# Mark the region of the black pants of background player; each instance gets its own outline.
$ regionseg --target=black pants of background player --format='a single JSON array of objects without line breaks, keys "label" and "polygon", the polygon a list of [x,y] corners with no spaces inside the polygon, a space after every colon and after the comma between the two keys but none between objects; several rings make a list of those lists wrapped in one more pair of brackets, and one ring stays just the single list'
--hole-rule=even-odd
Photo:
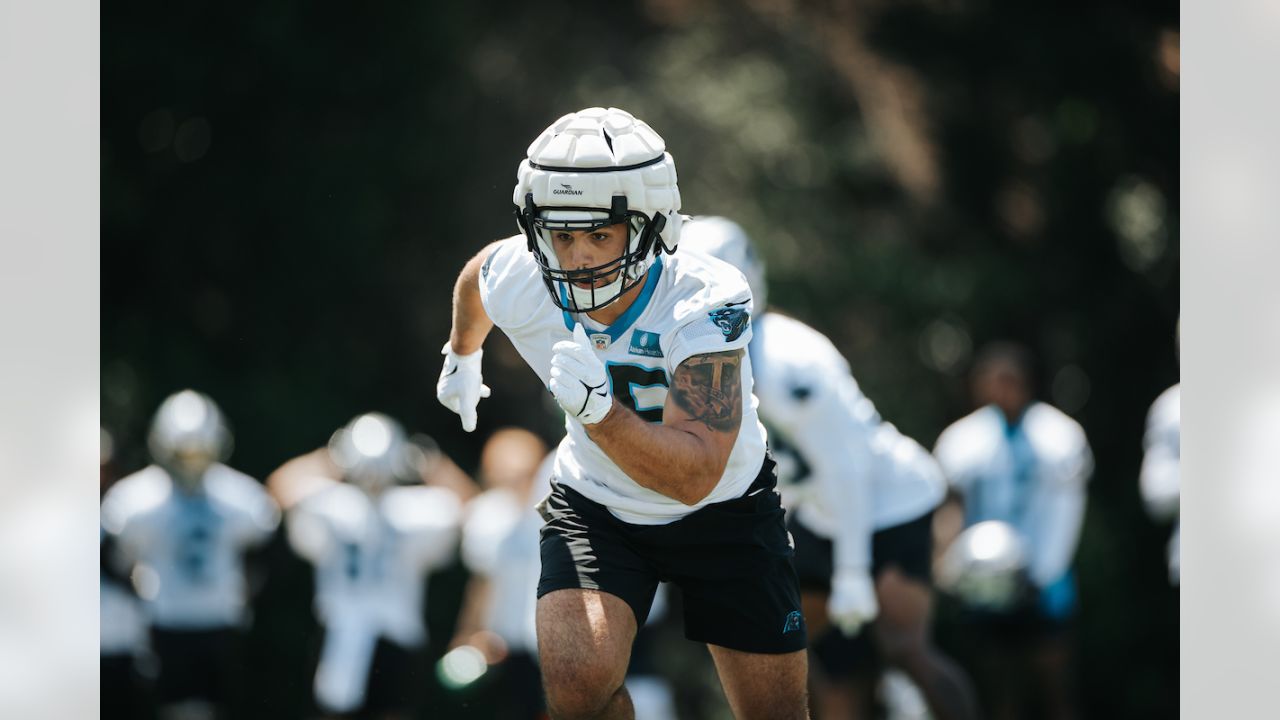
[{"label": "black pants of background player", "polygon": [[240,679],[237,672],[241,636],[238,631],[227,628],[203,630],[181,630],[156,627],[151,629],[151,646],[159,665],[155,690],[156,702],[161,711],[166,707],[184,703],[199,702],[212,706],[219,717],[229,717],[228,712],[238,698]]},{"label": "black pants of background player", "polygon": [[365,700],[361,708],[350,713],[330,714],[325,717],[359,720],[382,720],[388,718],[411,718],[421,705],[422,689],[428,681],[429,665],[425,647],[407,647],[380,637],[375,647],[366,682]]},{"label": "black pants of background player", "polygon": [[498,669],[497,686],[495,690],[498,695],[496,720],[534,720],[547,717],[540,671],[536,655],[525,651],[516,651],[509,654],[503,661]]},{"label": "black pants of background player", "polygon": [[[886,657],[871,635],[879,633],[881,641],[898,645],[904,637],[914,639],[897,650],[900,668],[916,682],[937,714],[947,717],[976,717],[978,712],[971,682],[961,667],[934,647],[929,637],[917,638],[911,632],[894,640],[884,634],[889,631],[888,608],[882,608],[882,616],[853,637],[847,637],[832,625],[811,644],[815,661],[810,668],[811,674],[834,690],[843,687],[854,690],[857,697],[845,699],[855,705],[871,705],[876,682],[892,657]],[[932,585],[932,510],[912,520],[874,532],[871,539],[872,576],[878,584],[887,570],[893,569],[905,579],[927,590]],[[792,521],[788,526],[796,546],[796,567],[803,593],[825,597],[830,591],[830,581],[833,571],[834,547],[832,541],[815,534],[801,523]],[[927,631],[929,619],[926,614],[916,618]],[[827,701],[835,701],[839,695],[828,695]]]},{"label": "black pants of background player", "polygon": [[1010,613],[994,613],[967,611],[961,612],[959,634],[972,659],[971,666],[983,705],[991,720],[1067,720],[1079,717],[1075,700],[1073,621],[1069,618],[1057,619],[1046,617],[1033,606],[1023,606]]},{"label": "black pants of background player", "polygon": [[105,654],[100,656],[100,719],[105,720],[148,720],[154,716],[154,709],[146,681],[141,677],[135,656],[129,654]]}]

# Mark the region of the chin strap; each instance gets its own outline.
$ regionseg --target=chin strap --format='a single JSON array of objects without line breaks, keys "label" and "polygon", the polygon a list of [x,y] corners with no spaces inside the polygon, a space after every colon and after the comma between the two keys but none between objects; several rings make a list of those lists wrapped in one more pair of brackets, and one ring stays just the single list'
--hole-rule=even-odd
[{"label": "chin strap", "polygon": [[[656,238],[655,243],[661,251],[670,254],[674,253],[675,247],[668,247],[664,239],[661,234],[666,225],[667,220],[666,215],[659,213],[655,214],[646,230],[653,233]],[[655,252],[655,255],[659,254]]]}]

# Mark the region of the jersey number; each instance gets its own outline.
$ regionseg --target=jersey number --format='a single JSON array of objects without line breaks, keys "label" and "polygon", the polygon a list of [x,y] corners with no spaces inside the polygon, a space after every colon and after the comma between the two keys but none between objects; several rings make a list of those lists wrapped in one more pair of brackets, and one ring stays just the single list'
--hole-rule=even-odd
[{"label": "jersey number", "polygon": [[665,397],[665,391],[669,386],[665,371],[660,368],[656,369],[645,368],[637,365],[608,363],[607,368],[614,397],[623,405],[648,422],[661,423],[663,416],[663,406],[661,402],[653,404],[657,398],[649,397],[647,402],[636,394],[646,395],[646,391],[657,393],[660,387],[661,396]]},{"label": "jersey number", "polygon": [[181,531],[175,548],[177,565],[189,583],[202,584],[212,581],[211,565],[217,541],[218,521],[204,508],[190,514],[186,525]]}]

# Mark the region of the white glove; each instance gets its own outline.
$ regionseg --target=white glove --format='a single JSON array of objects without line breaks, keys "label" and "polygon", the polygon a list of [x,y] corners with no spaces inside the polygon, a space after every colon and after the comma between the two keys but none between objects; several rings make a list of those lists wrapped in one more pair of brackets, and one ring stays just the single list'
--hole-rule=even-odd
[{"label": "white glove", "polygon": [[855,636],[862,625],[873,620],[879,612],[873,579],[865,569],[837,569],[832,579],[831,588],[827,609],[829,620],[847,636]]},{"label": "white glove", "polygon": [[567,414],[577,418],[584,424],[594,424],[603,420],[612,407],[612,398],[605,367],[595,354],[581,324],[575,324],[573,341],[559,341],[552,346],[553,354],[550,373],[550,391]]},{"label": "white glove", "polygon": [[452,351],[450,344],[446,343],[442,349],[445,360],[437,385],[437,398],[442,405],[460,415],[463,431],[470,432],[475,430],[477,419],[476,408],[480,399],[490,397],[490,388],[482,383],[481,369],[482,349],[468,355],[458,355]]}]

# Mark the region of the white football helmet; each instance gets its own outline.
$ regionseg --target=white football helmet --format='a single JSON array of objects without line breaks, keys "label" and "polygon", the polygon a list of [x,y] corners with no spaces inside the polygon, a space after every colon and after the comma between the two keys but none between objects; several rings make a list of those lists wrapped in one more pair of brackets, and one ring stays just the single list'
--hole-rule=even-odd
[{"label": "white football helmet", "polygon": [[[673,158],[665,149],[665,141],[645,123],[620,109],[596,107],[565,115],[549,127],[529,146],[526,159],[520,163],[513,199],[519,227],[526,236],[552,298],[560,309],[586,313],[609,304],[643,280],[653,260],[663,252],[674,253],[681,235],[680,197]],[[553,230],[589,230],[625,222],[630,230],[626,249],[617,259],[593,268],[561,268],[550,240]],[[574,283],[590,283],[590,287],[580,287]]]},{"label": "white football helmet", "polygon": [[1010,609],[1017,603],[1025,587],[1028,557],[1024,544],[1015,529],[1007,523],[1000,521],[983,521],[975,524],[961,532],[947,549],[940,561],[937,580],[938,588],[953,595],[970,607],[997,612]]},{"label": "white football helmet", "polygon": [[369,492],[378,492],[414,475],[416,471],[413,461],[414,457],[402,426],[391,418],[380,413],[366,413],[356,417],[333,434],[328,445],[329,455],[342,471],[345,480]]},{"label": "white football helmet", "polygon": [[737,267],[745,276],[751,289],[756,314],[763,313],[767,306],[766,268],[752,241],[740,225],[729,219],[717,216],[698,216],[691,219],[682,229],[682,239],[687,248],[703,252]]},{"label": "white football helmet", "polygon": [[227,459],[232,449],[232,436],[221,411],[210,397],[189,389],[169,396],[162,402],[153,419],[148,437],[148,448],[155,462],[167,470],[184,484],[197,483],[211,464]]}]

